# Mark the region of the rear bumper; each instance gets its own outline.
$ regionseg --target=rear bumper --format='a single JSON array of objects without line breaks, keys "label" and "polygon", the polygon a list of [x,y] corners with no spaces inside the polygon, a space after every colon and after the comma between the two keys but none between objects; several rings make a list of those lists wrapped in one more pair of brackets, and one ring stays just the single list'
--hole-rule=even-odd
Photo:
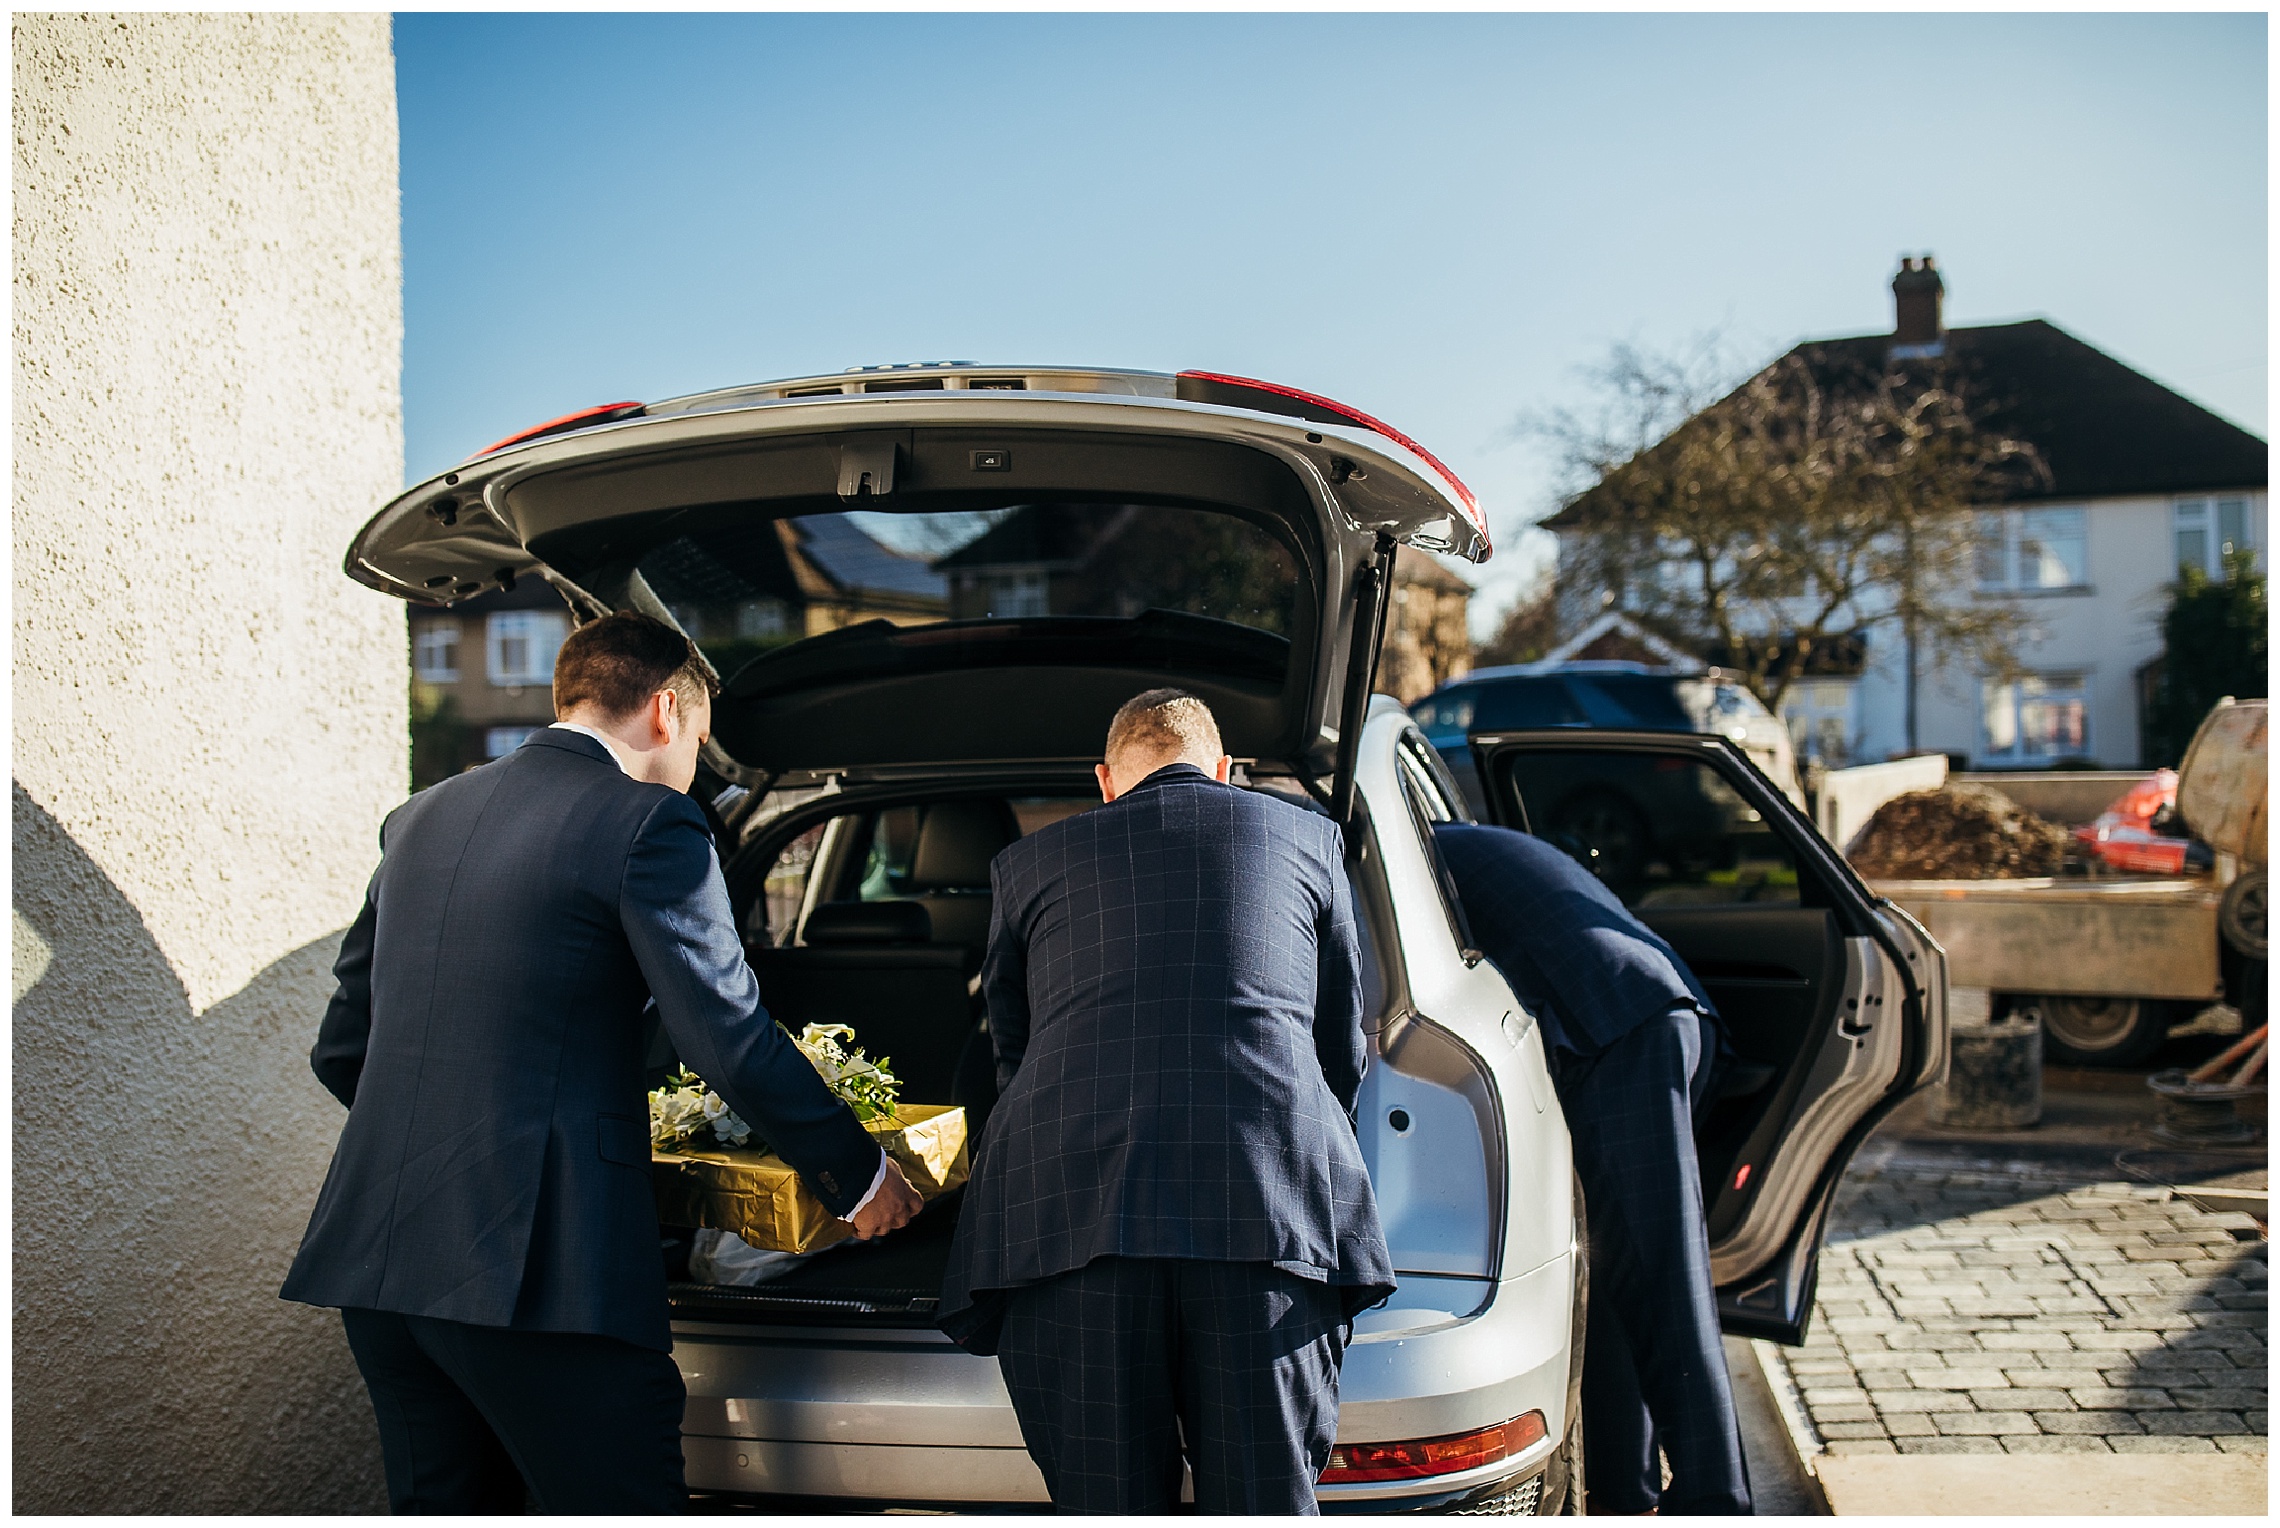
[{"label": "rear bumper", "polygon": [[[678,1323],[675,1350],[689,1390],[683,1437],[689,1487],[694,1491],[898,1504],[1047,1506],[1044,1483],[1025,1448],[995,1360],[974,1358],[932,1333],[780,1328]],[[1538,1409],[1546,1415],[1547,1437],[1520,1455],[1453,1476],[1324,1486],[1319,1494],[1324,1511],[1431,1509],[1539,1474],[1567,1431],[1570,1314],[1576,1271],[1572,1253],[1495,1286],[1494,1298],[1475,1314],[1453,1318],[1427,1311],[1366,1314],[1347,1353],[1341,1380],[1340,1438],[1352,1440],[1411,1439],[1465,1432]]]},{"label": "rear bumper", "polygon": [[687,1481],[692,1491],[745,1495],[817,1497],[842,1503],[865,1502],[954,1506],[1051,1506],[1042,1478],[1024,1448],[836,1444],[819,1442],[683,1436]]}]

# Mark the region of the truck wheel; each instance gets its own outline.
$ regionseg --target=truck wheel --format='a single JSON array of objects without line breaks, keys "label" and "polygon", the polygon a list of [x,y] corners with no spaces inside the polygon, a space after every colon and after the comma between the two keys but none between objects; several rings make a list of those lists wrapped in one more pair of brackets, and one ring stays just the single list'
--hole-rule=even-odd
[{"label": "truck wheel", "polygon": [[2161,1045],[2172,1017],[2170,1004],[2152,999],[2105,996],[2048,995],[2018,999],[2016,1006],[2040,1009],[2047,1058],[2084,1065],[2125,1066],[2146,1058]]},{"label": "truck wheel", "polygon": [[2249,959],[2260,961],[2267,960],[2267,871],[2260,868],[2236,878],[2227,888],[2219,907],[2219,929],[2230,946]]}]

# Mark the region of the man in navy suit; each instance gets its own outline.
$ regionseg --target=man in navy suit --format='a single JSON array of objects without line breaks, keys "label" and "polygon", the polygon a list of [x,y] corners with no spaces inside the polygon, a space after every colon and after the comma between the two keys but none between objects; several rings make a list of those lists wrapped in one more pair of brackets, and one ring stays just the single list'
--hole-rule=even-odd
[{"label": "man in navy suit", "polygon": [[969,1184],[944,1285],[941,1326],[971,1352],[997,1354],[1028,1448],[1062,1511],[1169,1513],[1179,1502],[1183,1439],[1200,1512],[1310,1514],[1335,1433],[1339,1371],[1352,1316],[1392,1293],[1393,1274],[1351,1119],[1367,1057],[1356,930],[1338,825],[1296,804],[1232,787],[1215,722],[1201,701],[1176,690],[1149,690],[1117,712],[1097,774],[1105,805],[1043,828],[1000,853],[992,866],[993,910],[983,977],[1001,1090]]},{"label": "man in navy suit", "polygon": [[644,1008],[650,1001],[681,1056],[770,1141],[825,1204],[869,1238],[915,1214],[919,1196],[763,1009],[739,944],[706,820],[687,792],[710,721],[711,677],[686,638],[659,621],[619,614],[580,627],[560,649],[553,688],[558,721],[506,758],[415,795],[383,825],[381,862],[335,966],[338,984],[310,1060],[319,1079],[350,1112],[283,1297],[339,1309],[379,1423],[391,1507],[403,1513],[522,1511],[526,1488],[544,1512],[662,1512],[683,1510],[682,1383],[673,1359],[653,1193],[643,1068]]},{"label": "man in navy suit", "polygon": [[[1583,1388],[1584,1453],[1593,1512],[1684,1514],[1749,1513],[1751,1502],[1716,1311],[1692,1123],[1706,1095],[1723,1042],[1715,1008],[1685,963],[1586,869],[1557,848],[1527,834],[1476,824],[1446,823],[1433,830],[1475,941],[1539,1020],[1570,1133],[1588,1214],[1590,1281]],[[1657,1448],[1670,1462],[1671,1484],[1662,1487]]]}]

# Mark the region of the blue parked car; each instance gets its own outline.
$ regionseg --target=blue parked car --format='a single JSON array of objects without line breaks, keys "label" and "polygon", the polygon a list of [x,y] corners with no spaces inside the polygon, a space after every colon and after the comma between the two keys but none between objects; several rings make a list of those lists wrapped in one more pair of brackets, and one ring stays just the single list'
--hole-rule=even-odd
[{"label": "blue parked car", "polygon": [[[1715,671],[1688,673],[1622,661],[1578,660],[1476,670],[1442,687],[1409,709],[1424,735],[1449,766],[1477,816],[1492,817],[1470,742],[1475,736],[1565,729],[1712,735],[1731,741],[1793,802],[1803,807],[1787,728],[1748,689]],[[1677,894],[1679,885],[1738,873],[1733,849],[1761,825],[1761,815],[1702,771],[1665,769],[1654,756],[1540,752],[1530,753],[1524,790],[1531,830],[1561,843],[1617,889],[1636,893],[1650,876],[1660,887],[1659,901]]]}]

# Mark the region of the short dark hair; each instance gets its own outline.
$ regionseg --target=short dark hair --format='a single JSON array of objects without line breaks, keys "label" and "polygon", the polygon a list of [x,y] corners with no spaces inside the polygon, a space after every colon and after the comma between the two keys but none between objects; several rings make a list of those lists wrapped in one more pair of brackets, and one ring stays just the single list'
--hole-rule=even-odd
[{"label": "short dark hair", "polygon": [[1144,691],[1121,706],[1112,720],[1103,754],[1111,763],[1128,751],[1137,751],[1148,757],[1201,758],[1216,759],[1224,751],[1215,719],[1205,702],[1183,690],[1167,687]]},{"label": "short dark hair", "polygon": [[713,671],[687,636],[668,624],[639,613],[621,612],[590,621],[571,633],[557,653],[553,678],[553,705],[558,718],[583,705],[592,704],[614,719],[642,708],[660,690],[673,690],[683,711],[718,692],[718,683]]}]

